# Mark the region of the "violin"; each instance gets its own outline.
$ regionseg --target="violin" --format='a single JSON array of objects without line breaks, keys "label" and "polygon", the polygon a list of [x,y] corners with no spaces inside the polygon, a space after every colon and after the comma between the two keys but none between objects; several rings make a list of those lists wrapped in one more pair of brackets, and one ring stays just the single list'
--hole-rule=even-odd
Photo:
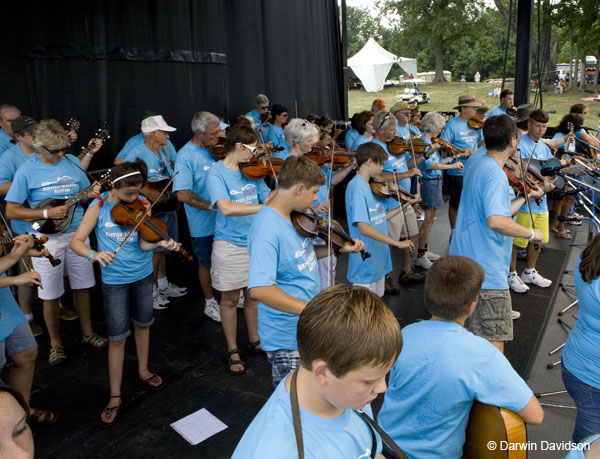
[{"label": "violin", "polygon": [[[523,194],[525,194],[525,188],[528,194],[535,187],[542,184],[545,180],[545,179],[540,173],[538,169],[530,164],[524,178],[522,177],[520,165],[518,160],[512,157],[511,156],[504,166],[503,169],[507,176],[510,186],[517,188],[517,190]],[[536,203],[541,204],[542,202],[542,197],[536,199]]]},{"label": "violin", "polygon": [[471,129],[478,130],[483,128],[484,120],[480,115],[476,114],[474,117],[468,120],[468,125]]},{"label": "violin", "polygon": [[[148,215],[144,216],[146,209],[141,200],[137,199],[131,203],[118,202],[111,211],[111,217],[116,224],[126,227],[135,227],[143,217],[142,222],[137,229],[140,236],[145,240],[149,242],[157,242],[161,240],[169,240],[172,238],[167,234],[168,229],[167,224],[156,217],[152,217]],[[188,262],[194,259],[180,246],[179,251]]]},{"label": "violin", "polygon": [[442,150],[448,153],[453,155],[457,158],[469,156],[465,151],[460,149],[449,142],[436,138],[432,138],[432,143],[435,144],[440,145]]},{"label": "violin", "polygon": [[261,125],[271,119],[271,114],[269,111],[265,113],[260,115],[260,123]]},{"label": "violin", "polygon": [[[329,220],[315,213],[311,214],[303,212],[292,211],[290,215],[291,221],[294,227],[299,234],[305,237],[314,238],[318,237],[324,240],[328,245],[330,242],[335,253],[339,252],[347,242],[354,243],[354,240],[345,232],[340,224],[334,220]],[[363,261],[372,255],[363,249],[360,253]]]},{"label": "violin", "polygon": [[369,182],[370,187],[374,194],[380,198],[384,199],[393,198],[397,200],[402,204],[408,203],[408,200],[414,199],[414,195],[407,192],[401,187],[393,182],[389,182],[378,180],[371,178]]},{"label": "violin", "polygon": [[248,162],[239,163],[239,167],[242,174],[247,178],[251,180],[259,180],[271,175],[278,175],[284,163],[284,160],[279,158],[271,158],[270,155],[264,154],[258,157],[254,157]]},{"label": "violin", "polygon": [[513,117],[518,115],[518,109],[514,106],[508,107],[506,111],[508,115],[513,116]]},{"label": "violin", "polygon": [[226,139],[222,137],[219,137],[216,144],[210,147],[209,150],[212,157],[217,161],[224,159],[225,155],[225,143]]},{"label": "violin", "polygon": [[596,147],[576,137],[575,139],[576,143],[577,151],[582,154],[592,159],[596,159],[600,150],[600,148]]},{"label": "violin", "polygon": [[[48,236],[45,235],[40,237],[39,240],[33,233],[32,235],[34,242],[33,248],[39,251],[44,250],[44,245],[48,240]],[[14,240],[13,236],[6,235],[4,236],[0,236],[0,245],[5,245],[8,247],[12,247],[14,244]],[[62,261],[60,259],[56,259],[50,254],[45,256],[53,267],[59,265]],[[30,234],[29,232],[25,234]]]},{"label": "violin", "polygon": [[[315,145],[310,152],[304,154],[313,161],[320,167],[326,164],[332,163],[332,158],[331,149],[328,147],[323,148]],[[346,149],[336,146],[333,155],[333,167],[346,167],[356,155],[354,152],[350,152]]]},{"label": "violin", "polygon": [[403,137],[396,136],[387,144],[389,152],[393,155],[400,155],[409,152],[413,151],[417,154],[424,154],[430,145],[426,143],[417,136],[413,138],[411,144],[411,140],[405,140]]}]

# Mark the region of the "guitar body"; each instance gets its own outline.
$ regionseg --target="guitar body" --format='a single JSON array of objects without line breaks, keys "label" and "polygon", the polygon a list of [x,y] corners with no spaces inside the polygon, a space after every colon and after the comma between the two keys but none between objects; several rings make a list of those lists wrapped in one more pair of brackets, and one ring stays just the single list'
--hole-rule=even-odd
[{"label": "guitar body", "polygon": [[[51,219],[43,219],[32,221],[31,226],[34,231],[44,234],[56,234],[64,231],[71,225],[75,208],[77,206],[72,206],[67,208],[67,214],[64,218],[59,220]],[[36,209],[47,209],[65,204],[66,199],[59,199],[49,198],[41,201],[33,208]]]},{"label": "guitar body", "polygon": [[[527,459],[527,433],[525,424],[521,417],[510,410],[474,401],[470,414],[469,421],[466,432],[466,439],[463,451],[464,459],[498,459],[502,458],[513,459]],[[490,449],[487,445],[494,441],[495,449]]]},{"label": "guitar body", "polygon": [[[180,204],[175,193],[174,193],[169,189],[164,193],[152,209],[152,215],[157,215],[161,213],[172,212],[176,212],[179,208]],[[164,180],[153,182],[148,181],[146,184],[147,187],[153,190],[160,191],[166,186],[170,179],[164,179]],[[141,194],[143,195],[143,190]],[[150,200],[150,198],[146,197]]]}]

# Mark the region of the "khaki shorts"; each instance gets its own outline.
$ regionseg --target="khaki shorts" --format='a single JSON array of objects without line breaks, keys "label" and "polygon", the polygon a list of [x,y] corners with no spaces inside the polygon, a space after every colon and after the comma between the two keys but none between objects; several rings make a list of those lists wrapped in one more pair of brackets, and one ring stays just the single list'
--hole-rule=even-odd
[{"label": "khaki shorts", "polygon": [[236,290],[247,287],[248,283],[249,261],[249,254],[246,246],[239,246],[224,240],[213,241],[211,264],[211,275],[213,288],[222,292]]},{"label": "khaki shorts", "polygon": [[467,329],[476,335],[484,338],[490,341],[511,341],[513,336],[512,306],[511,301],[510,290],[489,290],[481,289],[478,296],[476,309],[467,322]]},{"label": "khaki shorts", "polygon": [[[395,216],[388,220],[388,232],[390,236],[396,240],[406,237],[404,221],[404,211],[399,211]],[[418,236],[419,230],[415,213],[412,206],[407,206],[405,210],[406,216],[406,221],[408,225],[410,236],[413,237]]]},{"label": "khaki shorts", "polygon": [[[543,242],[547,243],[549,239],[549,216],[548,212],[543,214],[532,214],[535,228],[541,231],[543,235]],[[529,213],[519,212],[516,217],[516,222],[521,225],[527,228],[531,228],[531,221]],[[517,237],[513,237],[513,244],[518,247],[525,248],[530,241],[528,239]]]}]

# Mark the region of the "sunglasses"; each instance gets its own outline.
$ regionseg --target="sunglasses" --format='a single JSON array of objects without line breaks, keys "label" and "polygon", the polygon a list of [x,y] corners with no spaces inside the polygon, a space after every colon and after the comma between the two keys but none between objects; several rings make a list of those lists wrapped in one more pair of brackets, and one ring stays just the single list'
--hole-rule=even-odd
[{"label": "sunglasses", "polygon": [[69,150],[69,148],[68,147],[61,149],[53,150],[46,148],[48,147],[43,147],[47,152],[53,155],[55,155],[61,153],[68,152]]},{"label": "sunglasses", "polygon": [[390,112],[386,112],[386,114],[381,121],[378,126],[378,127],[375,128],[375,125],[374,127],[376,130],[381,128],[386,121],[389,120],[391,115]]},{"label": "sunglasses", "polygon": [[251,154],[253,154],[257,151],[257,147],[250,146],[242,143],[241,145],[247,149],[250,150]]},{"label": "sunglasses", "polygon": [[268,109],[268,105],[266,105],[264,106],[257,107],[260,109],[258,110],[264,110]]}]

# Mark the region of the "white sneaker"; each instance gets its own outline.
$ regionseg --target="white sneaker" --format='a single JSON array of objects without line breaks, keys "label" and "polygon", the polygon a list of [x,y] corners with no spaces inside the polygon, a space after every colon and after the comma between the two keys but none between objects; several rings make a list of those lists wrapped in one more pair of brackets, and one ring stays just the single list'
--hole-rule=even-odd
[{"label": "white sneaker", "polygon": [[519,319],[521,315],[520,312],[513,310],[512,309],[511,316],[513,320]]},{"label": "white sneaker", "polygon": [[438,260],[440,257],[440,255],[434,253],[428,250],[427,250],[423,256],[433,262],[434,261]]},{"label": "white sneaker", "polygon": [[243,309],[245,300],[245,297],[243,291],[239,293],[241,294],[240,295],[239,300],[237,304],[237,308]]},{"label": "white sneaker", "polygon": [[187,294],[187,288],[183,287],[180,287],[174,284],[170,283],[169,283],[167,288],[159,291],[163,296],[175,298],[183,296]]},{"label": "white sneaker", "polygon": [[211,300],[206,300],[205,304],[204,313],[206,315],[211,319],[216,322],[221,322],[220,309],[218,302],[213,298],[209,299]]},{"label": "white sneaker", "polygon": [[153,309],[158,310],[162,310],[168,308],[168,303],[170,303],[169,299],[163,295],[157,290],[156,289],[153,293]]},{"label": "white sneaker", "polygon": [[508,282],[510,289],[516,292],[517,293],[527,293],[529,290],[529,288],[523,281],[516,273],[511,273],[508,277]]},{"label": "white sneaker", "polygon": [[426,270],[430,269],[433,264],[428,258],[423,255],[416,257],[415,264],[415,266],[418,266]]},{"label": "white sneaker", "polygon": [[533,272],[527,273],[524,270],[520,277],[523,282],[535,285],[542,288],[548,288],[552,283],[552,281],[543,277],[535,270],[531,271]]}]

